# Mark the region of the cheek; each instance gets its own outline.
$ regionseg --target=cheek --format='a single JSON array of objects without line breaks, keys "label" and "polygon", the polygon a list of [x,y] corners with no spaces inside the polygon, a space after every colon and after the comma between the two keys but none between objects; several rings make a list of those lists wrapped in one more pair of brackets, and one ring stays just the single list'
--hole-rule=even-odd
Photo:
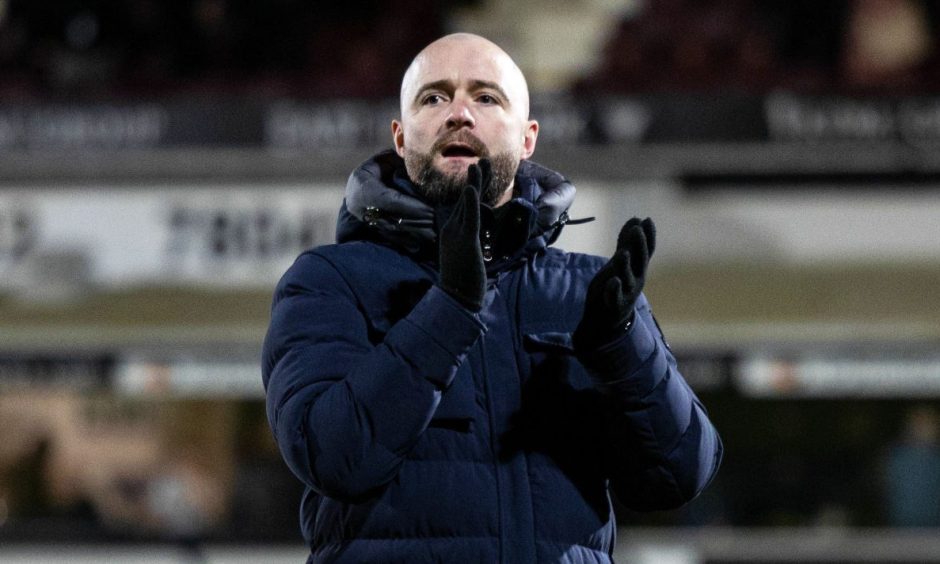
[{"label": "cheek", "polygon": [[425,131],[418,127],[411,127],[405,131],[405,146],[411,150],[422,151],[426,151],[433,144],[434,138]]},{"label": "cheek", "polygon": [[524,148],[524,134],[521,129],[511,124],[500,124],[492,130],[490,147],[498,152],[509,152],[514,155],[521,155]]},{"label": "cheek", "polygon": [[427,142],[428,135],[423,126],[421,120],[416,120],[414,116],[410,116],[403,121],[400,136],[401,142],[404,148],[410,150],[420,150]]}]

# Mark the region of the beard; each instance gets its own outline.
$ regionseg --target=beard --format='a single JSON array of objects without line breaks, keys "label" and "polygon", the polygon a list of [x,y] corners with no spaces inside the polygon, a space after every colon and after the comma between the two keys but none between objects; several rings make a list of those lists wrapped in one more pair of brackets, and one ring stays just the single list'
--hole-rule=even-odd
[{"label": "beard", "polygon": [[490,160],[492,167],[492,177],[487,185],[482,186],[480,198],[481,203],[494,206],[512,182],[519,165],[519,158],[510,151],[491,154],[477,138],[465,132],[439,139],[426,154],[406,149],[404,157],[406,168],[419,193],[432,205],[446,204],[455,202],[467,183],[467,169],[449,175],[433,166],[434,156],[438,154],[450,143],[459,142],[467,144],[480,159],[485,158]]}]

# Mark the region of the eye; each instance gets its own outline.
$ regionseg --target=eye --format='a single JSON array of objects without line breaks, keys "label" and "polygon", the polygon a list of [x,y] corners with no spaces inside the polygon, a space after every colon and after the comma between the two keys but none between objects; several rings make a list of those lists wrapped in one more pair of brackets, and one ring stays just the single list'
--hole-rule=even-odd
[{"label": "eye", "polygon": [[498,100],[493,96],[489,94],[482,94],[477,98],[480,103],[487,105],[497,104]]},{"label": "eye", "polygon": [[444,100],[442,96],[438,94],[429,94],[422,99],[422,105],[436,105],[440,103]]}]

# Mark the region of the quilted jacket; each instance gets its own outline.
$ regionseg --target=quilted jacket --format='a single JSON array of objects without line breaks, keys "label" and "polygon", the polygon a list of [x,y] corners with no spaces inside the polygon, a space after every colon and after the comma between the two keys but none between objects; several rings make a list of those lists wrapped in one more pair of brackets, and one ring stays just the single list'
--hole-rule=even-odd
[{"label": "quilted jacket", "polygon": [[695,497],[714,476],[722,456],[721,442],[699,401],[684,380],[643,295],[637,302],[635,321],[628,331],[575,356],[571,336],[581,317],[587,285],[606,258],[560,251],[550,246],[564,226],[575,189],[563,176],[525,160],[516,175],[514,200],[495,211],[483,206],[484,247],[487,251],[488,290],[482,312],[472,313],[437,286],[436,229],[448,211],[431,207],[417,195],[394,152],[384,152],[365,163],[351,175],[339,219],[336,243],[303,252],[277,285],[262,360],[268,419],[285,462],[307,488],[301,504],[301,531],[311,551],[308,562],[611,563],[616,528],[611,495],[633,510],[674,509]]}]

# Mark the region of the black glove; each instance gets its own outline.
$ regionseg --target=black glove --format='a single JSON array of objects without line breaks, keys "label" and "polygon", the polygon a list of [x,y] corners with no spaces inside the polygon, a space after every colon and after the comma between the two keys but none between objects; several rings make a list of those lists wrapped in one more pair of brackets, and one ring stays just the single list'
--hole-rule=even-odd
[{"label": "black glove", "polygon": [[588,287],[583,316],[573,336],[576,350],[586,351],[611,341],[633,321],[634,305],[644,286],[648,262],[655,249],[655,225],[649,217],[643,220],[635,217],[627,221],[622,228],[618,237],[617,248],[613,256],[597,273]]},{"label": "black glove", "polygon": [[473,164],[468,167],[467,183],[448,219],[440,229],[439,240],[440,285],[445,291],[472,311],[479,312],[482,308],[486,287],[486,273],[479,236],[480,228],[480,195],[482,190],[490,181],[492,173],[490,162],[486,159],[480,159],[478,164]]}]

